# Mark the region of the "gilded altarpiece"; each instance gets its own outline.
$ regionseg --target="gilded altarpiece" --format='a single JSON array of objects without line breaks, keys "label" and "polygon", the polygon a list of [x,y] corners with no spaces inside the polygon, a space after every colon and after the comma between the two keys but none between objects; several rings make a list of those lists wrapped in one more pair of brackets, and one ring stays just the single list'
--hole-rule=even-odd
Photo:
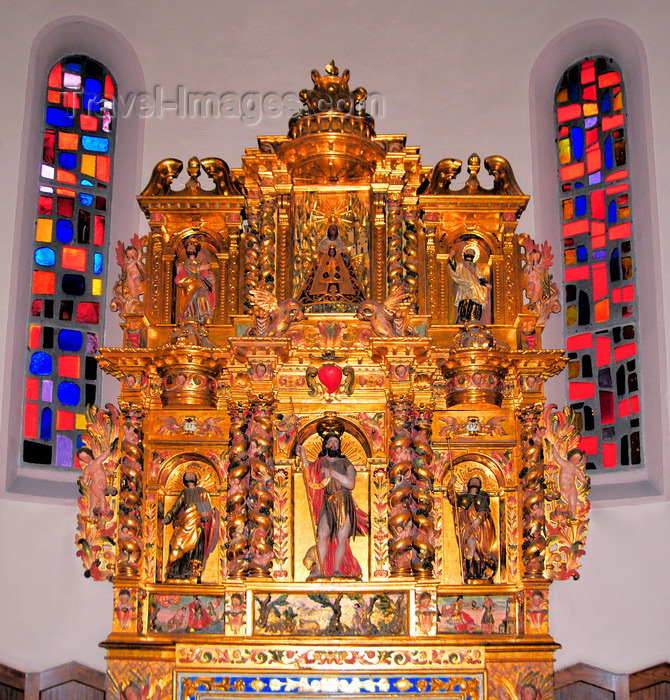
[{"label": "gilded altarpiece", "polygon": [[291,119],[287,136],[261,137],[237,169],[214,157],[181,160],[161,160],[138,199],[149,229],[117,249],[121,271],[111,306],[121,317],[125,346],[101,349],[99,364],[121,382],[119,405],[90,409],[86,447],[79,451],[81,503],[75,542],[87,576],[114,585],[113,629],[107,640],[110,697],[194,700],[271,695],[512,700],[551,699],[554,642],[548,631],[548,587],[554,579],[576,578],[586,536],[588,479],[572,413],[545,404],[544,381],[564,368],[563,352],[542,348],[543,323],[560,308],[550,270],[550,249],[516,230],[527,201],[504,157],[445,159],[427,168],[403,135],[377,135],[361,88],[349,88],[349,74],[330,64],[301,95],[303,109]]}]

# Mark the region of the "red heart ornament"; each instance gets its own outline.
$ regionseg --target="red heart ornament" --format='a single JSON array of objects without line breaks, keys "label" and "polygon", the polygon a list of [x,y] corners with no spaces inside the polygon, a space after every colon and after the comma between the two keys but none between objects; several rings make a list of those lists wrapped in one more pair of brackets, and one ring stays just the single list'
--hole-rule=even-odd
[{"label": "red heart ornament", "polygon": [[318,374],[319,379],[326,389],[328,393],[333,394],[339,387],[342,379],[343,373],[341,368],[332,364],[325,364],[319,369]]}]

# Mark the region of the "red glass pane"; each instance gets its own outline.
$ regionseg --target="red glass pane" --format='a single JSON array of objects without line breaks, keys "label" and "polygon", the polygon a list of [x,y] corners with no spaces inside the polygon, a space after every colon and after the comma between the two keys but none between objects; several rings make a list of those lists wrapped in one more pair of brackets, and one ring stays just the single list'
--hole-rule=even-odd
[{"label": "red glass pane", "polygon": [[594,398],[595,392],[595,388],[593,382],[569,382],[569,401],[580,401]]},{"label": "red glass pane", "polygon": [[76,379],[80,377],[80,357],[77,355],[70,355],[66,356],[60,356],[58,359],[58,372],[61,377],[76,378]]},{"label": "red glass pane", "polygon": [[563,225],[563,236],[575,236],[589,231],[589,221],[586,219],[582,219],[577,221],[576,221]]},{"label": "red glass pane", "polygon": [[600,219],[604,220],[605,216],[604,194],[603,190],[598,190],[591,193],[590,197],[591,203],[591,214],[593,218]]},{"label": "red glass pane", "polygon": [[589,279],[590,275],[590,269],[588,265],[583,265],[585,266],[574,267],[565,270],[564,277],[566,282],[569,282]]},{"label": "red glass pane", "polygon": [[616,361],[619,362],[627,359],[636,355],[636,343],[632,342],[614,348],[614,356]]},{"label": "red glass pane", "polygon": [[616,443],[605,443],[605,441],[602,445],[603,465],[606,468],[611,468],[617,466],[617,448]]},{"label": "red glass pane", "polygon": [[630,413],[631,409],[630,408],[630,401],[627,399],[618,402],[618,412],[620,417],[623,418],[627,417]]},{"label": "red glass pane", "polygon": [[67,269],[85,272],[87,265],[87,253],[86,249],[64,246],[62,250],[62,267]]},{"label": "red glass pane", "polygon": [[594,263],[592,267],[593,273],[593,290],[594,300],[600,299],[608,295],[609,292],[608,287],[608,275],[605,263]]},{"label": "red glass pane", "polygon": [[56,423],[56,430],[71,430],[75,429],[75,414],[69,411],[57,410]]},{"label": "red glass pane", "polygon": [[38,412],[38,406],[36,403],[26,402],[24,405],[24,437],[30,439],[37,439]]},{"label": "red glass pane", "polygon": [[74,199],[67,197],[63,197],[59,196],[57,199],[57,211],[58,215],[64,218],[69,218],[73,216],[74,210]]},{"label": "red glass pane", "polygon": [[105,217],[97,215],[94,218],[94,245],[103,245],[105,240]]},{"label": "red glass pane", "polygon": [[584,163],[581,162],[570,165],[567,165],[561,168],[561,179],[565,181],[576,179],[581,177],[584,175],[585,169]]},{"label": "red glass pane", "polygon": [[41,326],[37,325],[31,325],[29,328],[29,349],[36,349],[41,347]]},{"label": "red glass pane", "polygon": [[597,143],[587,148],[586,156],[587,172],[592,173],[598,171],[602,165],[602,158],[600,145]]},{"label": "red glass pane", "polygon": [[33,271],[33,279],[32,290],[33,294],[46,294],[50,295],[54,294],[55,288],[55,275],[53,272],[45,271]]},{"label": "red glass pane", "polygon": [[631,233],[631,226],[630,222],[625,222],[620,224],[613,226],[609,229],[609,236],[610,240],[618,240],[622,239],[629,238]]},{"label": "red glass pane", "polygon": [[577,104],[573,104],[567,106],[559,107],[557,110],[557,118],[559,123],[562,122],[580,118],[582,116],[582,112],[581,105]]},{"label": "red glass pane", "polygon": [[596,363],[599,368],[610,364],[611,360],[611,338],[607,336],[599,335],[596,338]]},{"label": "red glass pane", "polygon": [[76,321],[81,323],[98,324],[100,319],[99,303],[95,302],[80,302],[77,307],[76,316]]},{"label": "red glass pane", "polygon": [[598,438],[590,436],[588,437],[582,437],[579,444],[579,448],[587,454],[593,455],[598,453]]},{"label": "red glass pane", "polygon": [[39,397],[39,379],[32,377],[27,377],[26,380],[25,395],[25,399],[37,401]]},{"label": "red glass pane", "polygon": [[113,99],[115,95],[115,91],[113,83],[109,75],[105,77],[104,92],[104,97],[108,99]]},{"label": "red glass pane", "polygon": [[80,126],[82,130],[87,131],[98,131],[98,120],[95,116],[82,114],[80,116]]},{"label": "red glass pane", "polygon": [[110,158],[107,156],[97,156],[96,161],[96,175],[97,179],[107,182],[110,177]]},{"label": "red glass pane", "polygon": [[621,80],[619,73],[615,71],[604,73],[598,77],[598,86],[601,88],[607,87],[618,84]]},{"label": "red glass pane", "polygon": [[55,160],[55,142],[56,136],[54,131],[47,130],[44,132],[43,143],[43,152],[42,157],[44,163],[53,164]]},{"label": "red glass pane", "polygon": [[584,349],[590,349],[593,345],[593,337],[592,333],[584,333],[568,337],[566,341],[566,346],[568,351],[576,351]]},{"label": "red glass pane", "polygon": [[62,87],[62,67],[60,63],[52,69],[49,75],[48,82],[48,87],[53,88],[58,88]]},{"label": "red glass pane", "polygon": [[38,199],[38,215],[51,215],[53,210],[53,198],[51,197],[41,195]]}]

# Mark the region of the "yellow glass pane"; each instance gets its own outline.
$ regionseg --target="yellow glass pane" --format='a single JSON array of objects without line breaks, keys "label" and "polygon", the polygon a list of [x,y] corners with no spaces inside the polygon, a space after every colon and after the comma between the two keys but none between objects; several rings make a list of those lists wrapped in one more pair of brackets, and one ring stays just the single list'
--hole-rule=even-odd
[{"label": "yellow glass pane", "polygon": [[84,414],[76,413],[75,423],[76,429],[81,430],[85,430],[87,426],[86,416]]},{"label": "yellow glass pane", "polygon": [[52,240],[53,223],[51,219],[40,219],[38,218],[36,226],[36,241],[41,242],[51,242]]},{"label": "yellow glass pane", "polygon": [[562,202],[563,219],[566,220],[572,219],[574,216],[574,199],[567,199]]},{"label": "yellow glass pane", "polygon": [[566,164],[570,162],[572,156],[571,155],[570,141],[568,137],[564,139],[560,139],[558,144],[559,146],[559,159],[562,164]]},{"label": "yellow glass pane", "polygon": [[564,260],[566,266],[571,266],[577,264],[577,255],[575,249],[569,249],[564,251]]},{"label": "yellow glass pane", "polygon": [[623,107],[623,94],[624,93],[620,92],[614,96],[613,104],[613,108],[616,112],[616,110],[621,110]]},{"label": "yellow glass pane", "polygon": [[566,324],[569,326],[576,324],[578,319],[578,314],[577,309],[575,305],[571,305],[566,308]]},{"label": "yellow glass pane", "polygon": [[557,102],[560,103],[567,102],[568,100],[568,92],[567,88],[559,91],[557,95]]},{"label": "yellow glass pane", "polygon": [[610,313],[609,304],[609,299],[603,299],[595,304],[594,314],[595,322],[604,322],[609,320]]},{"label": "yellow glass pane", "polygon": [[619,208],[619,214],[618,218],[621,219],[626,218],[630,216],[630,210],[629,206],[623,206]]},{"label": "yellow glass pane", "polygon": [[102,293],[102,282],[101,278],[93,278],[91,286],[92,294],[99,297]]},{"label": "yellow glass pane", "polygon": [[94,155],[84,154],[81,159],[81,170],[82,174],[91,175],[89,176],[95,177],[96,158]]},{"label": "yellow glass pane", "polygon": [[598,113],[598,107],[597,103],[592,103],[591,102],[583,104],[583,112],[584,116],[596,116]]},{"label": "yellow glass pane", "polygon": [[623,277],[624,280],[628,280],[632,278],[633,273],[632,258],[627,256],[624,256],[621,261],[622,265]]},{"label": "yellow glass pane", "polygon": [[570,380],[578,378],[580,376],[581,368],[581,364],[579,360],[573,360],[568,363],[568,377]]}]

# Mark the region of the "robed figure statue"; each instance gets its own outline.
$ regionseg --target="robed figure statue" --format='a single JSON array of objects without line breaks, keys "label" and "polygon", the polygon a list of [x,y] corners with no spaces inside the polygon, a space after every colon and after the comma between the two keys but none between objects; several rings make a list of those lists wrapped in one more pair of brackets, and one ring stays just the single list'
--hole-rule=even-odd
[{"label": "robed figure statue", "polygon": [[218,540],[218,511],[213,508],[207,489],[197,486],[198,478],[196,472],[186,471],[183,477],[184,487],[171,508],[162,520],[163,524],[173,523],[174,527],[169,546],[169,552],[165,579],[191,580],[195,579],[199,582],[207,561]]},{"label": "robed figure statue", "polygon": [[353,494],[356,478],[356,470],[350,460],[342,454],[340,438],[337,433],[325,433],[322,437],[322,449],[316,460],[310,463],[302,444],[295,448],[303,463],[303,472],[317,540],[314,557],[310,557],[311,549],[306,558],[311,560],[313,566],[309,578],[345,577],[358,579],[362,578],[362,570],[350,547],[350,540],[358,534],[368,534],[368,517],[354,501]]}]

